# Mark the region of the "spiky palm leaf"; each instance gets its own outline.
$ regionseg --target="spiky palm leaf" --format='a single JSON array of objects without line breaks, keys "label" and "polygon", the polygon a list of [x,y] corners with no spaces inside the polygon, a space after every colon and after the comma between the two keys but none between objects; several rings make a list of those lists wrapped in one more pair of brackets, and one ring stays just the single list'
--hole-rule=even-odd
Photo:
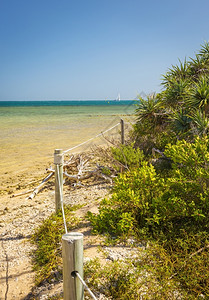
[{"label": "spiky palm leaf", "polygon": [[173,111],[171,115],[169,117],[171,120],[174,131],[178,133],[182,133],[186,132],[191,129],[190,128],[191,119],[187,114],[187,112],[182,109],[178,110],[180,111]]},{"label": "spiky palm leaf", "polygon": [[137,119],[137,123],[140,123],[144,121],[147,121],[154,126],[155,126],[162,123],[162,121],[165,116],[164,111],[162,111],[161,106],[162,106],[161,101],[157,98],[155,94],[154,94],[147,96],[147,100],[143,99],[144,98],[139,98],[140,102],[137,107],[136,110]]},{"label": "spiky palm leaf", "polygon": [[173,79],[172,83],[170,85],[166,90],[164,94],[164,98],[163,101],[165,104],[166,105],[173,108],[178,107],[184,103],[186,97],[187,97],[190,88],[191,82],[186,79],[177,79],[179,80]]},{"label": "spiky palm leaf", "polygon": [[168,69],[167,73],[163,76],[162,86],[169,87],[171,83],[172,86],[173,81],[184,80],[187,78],[188,78],[189,73],[188,72],[188,64],[186,60],[186,58],[184,62],[181,62],[179,59],[179,65],[172,65],[172,67]]},{"label": "spiky palm leaf", "polygon": [[195,81],[196,81],[200,78],[198,77],[209,74],[209,66],[208,62],[203,55],[197,54],[195,58],[190,58],[189,67],[189,72],[192,78],[191,79]]},{"label": "spiky palm leaf", "polygon": [[207,135],[209,132],[209,118],[204,114],[206,113],[199,110],[197,110],[193,112],[193,113],[190,117],[192,121],[192,129],[193,133],[198,135],[200,136]]},{"label": "spiky palm leaf", "polygon": [[209,42],[205,42],[204,45],[200,46],[202,47],[199,52],[199,55],[206,61],[204,62],[208,64],[209,62]]},{"label": "spiky palm leaf", "polygon": [[206,77],[201,77],[198,82],[194,85],[190,91],[189,95],[187,101],[186,99],[187,106],[196,109],[200,109],[204,111],[207,115],[209,112],[209,85],[208,78]]}]

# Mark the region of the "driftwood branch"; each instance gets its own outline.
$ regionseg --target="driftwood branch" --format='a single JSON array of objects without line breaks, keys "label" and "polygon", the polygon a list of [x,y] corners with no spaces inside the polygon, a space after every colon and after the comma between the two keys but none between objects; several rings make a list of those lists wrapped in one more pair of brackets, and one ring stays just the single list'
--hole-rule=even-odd
[{"label": "driftwood branch", "polygon": [[54,172],[51,172],[48,176],[44,178],[40,185],[36,187],[33,191],[33,193],[27,198],[29,199],[33,199],[37,194],[42,187],[54,174]]},{"label": "driftwood branch", "polygon": [[90,171],[86,174],[81,176],[79,175],[71,175],[66,172],[63,172],[63,175],[70,179],[70,180],[79,181],[79,182],[83,180],[86,180],[93,176],[96,176],[104,179],[107,180],[112,183],[112,178],[102,173],[101,172],[99,169],[95,169],[95,170]]},{"label": "driftwood branch", "polygon": [[77,166],[78,173],[77,176],[79,180],[82,176],[83,174],[84,172],[85,174],[86,168],[87,166],[88,168],[88,159],[84,160],[81,155],[80,157],[79,155],[79,164]]},{"label": "driftwood branch", "polygon": [[[97,178],[101,178],[111,183],[112,184],[114,176],[115,175],[110,175],[104,174],[104,169],[108,169],[110,170],[110,174],[114,174],[115,170],[108,167],[103,167],[96,163],[96,164],[91,162],[91,158],[94,157],[94,153],[89,155],[72,155],[63,165],[64,169],[63,171],[63,175],[69,179],[69,180],[74,182],[77,185],[81,185],[81,181],[86,180],[92,177]],[[30,193],[31,193],[27,199],[33,199],[39,192],[43,186],[55,173],[55,171],[52,166],[45,170],[48,174],[36,188],[17,194],[16,194],[11,197],[16,197]],[[63,181],[64,185],[65,181]]]},{"label": "driftwood branch", "polygon": [[64,163],[63,167],[69,166],[75,163],[75,158],[73,154],[69,159],[69,160]]},{"label": "driftwood branch", "polygon": [[11,198],[16,197],[17,197],[31,193],[33,190],[34,189],[31,189],[17,194],[13,194],[11,197]]}]

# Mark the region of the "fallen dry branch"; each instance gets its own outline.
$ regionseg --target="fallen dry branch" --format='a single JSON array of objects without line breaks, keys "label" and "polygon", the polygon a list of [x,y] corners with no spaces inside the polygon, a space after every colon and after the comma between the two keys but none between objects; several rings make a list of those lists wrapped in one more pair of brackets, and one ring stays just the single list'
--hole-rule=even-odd
[{"label": "fallen dry branch", "polygon": [[31,189],[17,194],[14,194],[10,197],[12,198],[21,196],[27,194],[31,193],[33,190],[34,189]]},{"label": "fallen dry branch", "polygon": [[[81,181],[86,180],[93,178],[93,182],[97,178],[104,179],[102,180],[107,181],[112,184],[113,182],[113,178],[116,177],[116,171],[112,167],[104,166],[99,165],[95,160],[95,152],[92,153],[88,153],[73,155],[64,162],[63,167],[63,174],[68,180],[72,181],[74,185],[81,185]],[[39,192],[43,186],[55,173],[55,171],[52,166],[45,170],[48,174],[36,188],[16,194],[10,197],[16,197],[27,194],[31,193],[27,199],[33,199]],[[104,159],[104,153],[102,153],[103,157]],[[99,161],[97,156],[96,160]],[[66,182],[63,180],[63,184]],[[108,175],[107,172],[104,171],[108,171]]]},{"label": "fallen dry branch", "polygon": [[[82,155],[78,155],[77,157],[72,156],[70,160],[70,164],[65,164],[63,165],[64,169],[68,169],[63,171],[63,175],[69,179],[70,180],[76,182],[80,184],[82,180],[86,180],[92,177],[96,177],[104,179],[105,181],[109,181],[112,185],[112,178],[116,176],[109,176],[105,174],[101,171],[105,168],[112,172],[113,170],[107,167],[101,166],[100,165],[96,163],[96,166],[90,166],[89,159],[88,157],[84,159]],[[49,173],[55,173],[55,170],[51,167],[45,170]]]},{"label": "fallen dry branch", "polygon": [[29,199],[33,199],[37,194],[44,184],[48,181],[49,181],[49,180],[54,174],[54,172],[51,172],[48,176],[44,178],[40,185],[36,187],[33,191],[33,193],[27,198]]},{"label": "fallen dry branch", "polygon": [[102,178],[110,182],[111,183],[112,183],[112,179],[111,177],[106,175],[102,173],[101,172],[99,169],[94,169],[96,170],[89,171],[88,174],[80,176],[81,175],[71,175],[66,172],[62,172],[64,173],[62,174],[71,180],[77,181],[79,182],[83,180],[86,180],[93,176],[96,177]]}]

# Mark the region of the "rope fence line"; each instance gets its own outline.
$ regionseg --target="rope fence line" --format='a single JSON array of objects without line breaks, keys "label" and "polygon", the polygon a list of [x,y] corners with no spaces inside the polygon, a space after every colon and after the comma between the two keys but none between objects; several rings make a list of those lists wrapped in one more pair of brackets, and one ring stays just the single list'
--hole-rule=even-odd
[{"label": "rope fence line", "polygon": [[[63,219],[64,226],[65,230],[65,234],[67,234],[68,233],[67,228],[65,215],[63,201],[63,194],[61,188],[60,180],[59,167],[60,166],[56,165],[57,171],[57,177],[59,188],[61,199],[61,207]],[[72,277],[76,277],[77,276],[80,281],[85,289],[87,290],[89,294],[94,300],[98,300],[93,293],[89,288],[83,279],[77,271],[74,271],[71,273]],[[74,243],[72,242],[74,241],[70,240],[71,243]]]},{"label": "rope fence line", "polygon": [[[59,155],[59,162],[56,162],[55,167],[56,165],[56,180],[58,184],[57,189],[58,187],[59,197],[60,198],[59,200],[62,212],[63,219],[65,231],[66,235],[68,233],[67,230],[66,220],[65,216],[63,200],[63,187],[62,189],[63,183],[61,186],[61,177],[60,170],[59,166],[64,163],[63,162],[63,155],[87,143],[100,136],[102,136],[106,133],[110,131],[116,127],[121,124],[122,125],[123,123],[121,119],[121,122],[102,132],[84,142],[77,145],[64,151],[62,151],[62,155],[61,153],[58,149],[58,151],[55,150],[55,153]],[[62,157],[60,157],[60,153],[61,155]],[[56,187],[56,184],[55,185]]]},{"label": "rope fence line", "polygon": [[89,288],[85,282],[80,275],[79,272],[75,272],[77,271],[73,272],[72,276],[77,276],[80,281],[84,287],[88,292],[92,298],[92,299],[97,300],[97,299],[93,293]]},{"label": "rope fence line", "polygon": [[121,124],[119,123],[117,123],[117,124],[110,128],[105,131],[102,132],[94,137],[93,137],[86,141],[82,143],[71,148],[64,151],[63,150],[63,154],[65,154],[71,151],[72,150],[73,150],[93,140],[96,138],[98,138],[98,137],[103,135],[105,133],[113,129],[119,125]]},{"label": "rope fence line", "polygon": [[68,234],[63,201],[63,175],[64,155],[69,152],[103,135],[113,129],[119,125],[121,125],[121,143],[124,144],[124,122],[121,118],[121,122],[102,132],[80,144],[68,149],[64,151],[60,149],[55,149],[54,155],[55,173],[55,195],[56,213],[60,207],[62,211],[63,220],[65,231],[65,233],[62,237],[62,246],[63,268],[63,278],[64,300],[69,300],[84,299],[84,287],[92,298],[92,299],[97,300],[95,296],[89,288],[83,279],[83,234],[78,232],[69,232]]}]

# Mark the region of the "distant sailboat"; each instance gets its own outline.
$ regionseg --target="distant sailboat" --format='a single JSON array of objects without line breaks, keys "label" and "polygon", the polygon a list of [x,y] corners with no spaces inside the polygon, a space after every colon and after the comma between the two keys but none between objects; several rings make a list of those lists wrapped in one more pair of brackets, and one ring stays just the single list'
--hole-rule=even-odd
[{"label": "distant sailboat", "polygon": [[120,94],[118,94],[118,98],[117,96],[116,101],[120,101]]}]

